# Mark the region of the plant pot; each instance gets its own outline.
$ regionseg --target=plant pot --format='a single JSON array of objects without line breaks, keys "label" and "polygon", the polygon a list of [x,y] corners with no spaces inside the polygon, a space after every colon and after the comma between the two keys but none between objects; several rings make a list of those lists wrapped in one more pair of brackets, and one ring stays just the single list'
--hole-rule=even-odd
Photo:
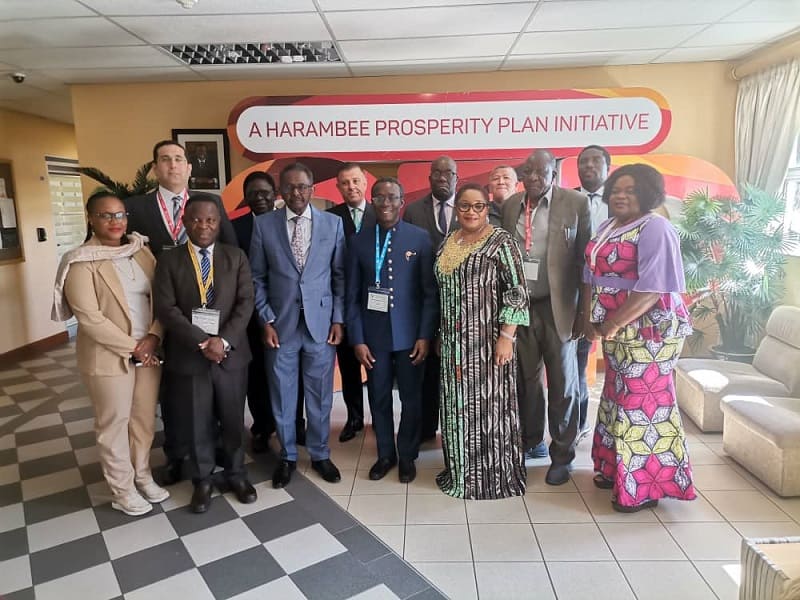
[{"label": "plant pot", "polygon": [[720,360],[743,363],[748,364],[752,364],[756,352],[755,349],[748,349],[743,351],[733,352],[722,350],[721,346],[717,345],[709,348],[710,351],[715,358]]}]

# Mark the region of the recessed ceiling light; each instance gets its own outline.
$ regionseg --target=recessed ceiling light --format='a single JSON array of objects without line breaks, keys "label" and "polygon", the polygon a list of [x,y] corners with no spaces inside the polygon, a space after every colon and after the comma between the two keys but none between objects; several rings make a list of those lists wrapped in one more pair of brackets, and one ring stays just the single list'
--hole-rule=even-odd
[{"label": "recessed ceiling light", "polygon": [[176,0],[177,3],[185,9],[191,9],[197,4],[198,0]]},{"label": "recessed ceiling light", "polygon": [[268,64],[276,63],[333,62],[342,62],[331,41],[319,42],[290,42],[272,43],[268,42],[211,44],[177,44],[163,45],[162,47],[184,63],[190,65]]}]

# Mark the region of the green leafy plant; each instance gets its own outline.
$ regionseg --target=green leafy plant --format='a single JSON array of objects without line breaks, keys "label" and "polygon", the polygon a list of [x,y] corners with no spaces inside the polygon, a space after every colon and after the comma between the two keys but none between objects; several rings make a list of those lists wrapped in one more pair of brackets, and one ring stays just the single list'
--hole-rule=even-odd
[{"label": "green leafy plant", "polygon": [[[749,353],[758,344],[768,317],[783,295],[785,255],[795,241],[784,236],[785,199],[748,186],[740,199],[711,197],[707,190],[694,191],[683,203],[682,217],[677,226],[680,237],[688,293],[694,296],[689,307],[697,323],[712,315],[719,327],[720,343],[715,349],[731,353]],[[694,343],[703,342],[702,331],[695,329]]]},{"label": "green leafy plant", "polygon": [[102,189],[108,190],[121,199],[133,196],[143,195],[154,189],[158,186],[158,182],[154,179],[148,177],[152,166],[152,162],[147,162],[138,169],[133,180],[130,184],[114,180],[110,177],[98,169],[91,167],[82,167],[78,170],[83,174],[101,184],[95,191]]}]

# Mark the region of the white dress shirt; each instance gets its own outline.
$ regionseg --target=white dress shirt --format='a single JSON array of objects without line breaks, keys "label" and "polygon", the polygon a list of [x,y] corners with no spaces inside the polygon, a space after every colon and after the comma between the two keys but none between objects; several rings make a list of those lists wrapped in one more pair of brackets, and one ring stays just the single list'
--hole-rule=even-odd
[{"label": "white dress shirt", "polygon": [[[446,220],[449,229],[452,222],[452,216],[454,208],[454,200],[455,194],[445,201],[445,212]],[[447,231],[442,231],[439,225],[439,209],[441,201],[432,196],[433,202],[433,209],[434,219],[438,231],[443,234],[447,234]]]},{"label": "white dress shirt", "polygon": [[[188,198],[187,190],[185,189],[181,190],[181,192],[177,194],[159,185],[158,191],[165,204],[168,213],[171,219],[173,212],[173,199],[176,195],[181,197],[181,208],[185,208],[185,203]],[[166,229],[172,237],[172,227],[168,221],[164,212],[159,205],[159,213],[161,214],[162,220]],[[181,229],[183,229],[183,225],[181,225]]]},{"label": "white dress shirt", "polygon": [[602,199],[604,191],[604,187],[602,186],[592,193],[582,187],[581,186],[580,192],[588,197],[590,201],[590,214],[591,218],[592,236],[596,233],[600,224],[609,217],[608,205],[603,202]]}]

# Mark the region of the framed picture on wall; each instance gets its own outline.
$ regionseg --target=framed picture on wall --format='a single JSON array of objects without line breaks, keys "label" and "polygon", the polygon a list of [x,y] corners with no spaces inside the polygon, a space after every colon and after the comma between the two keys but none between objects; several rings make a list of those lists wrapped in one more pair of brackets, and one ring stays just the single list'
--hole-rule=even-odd
[{"label": "framed picture on wall", "polygon": [[185,147],[188,160],[192,166],[189,182],[189,190],[194,191],[203,191],[220,194],[231,178],[230,169],[229,144],[227,133],[225,129],[172,129],[172,139]]}]

